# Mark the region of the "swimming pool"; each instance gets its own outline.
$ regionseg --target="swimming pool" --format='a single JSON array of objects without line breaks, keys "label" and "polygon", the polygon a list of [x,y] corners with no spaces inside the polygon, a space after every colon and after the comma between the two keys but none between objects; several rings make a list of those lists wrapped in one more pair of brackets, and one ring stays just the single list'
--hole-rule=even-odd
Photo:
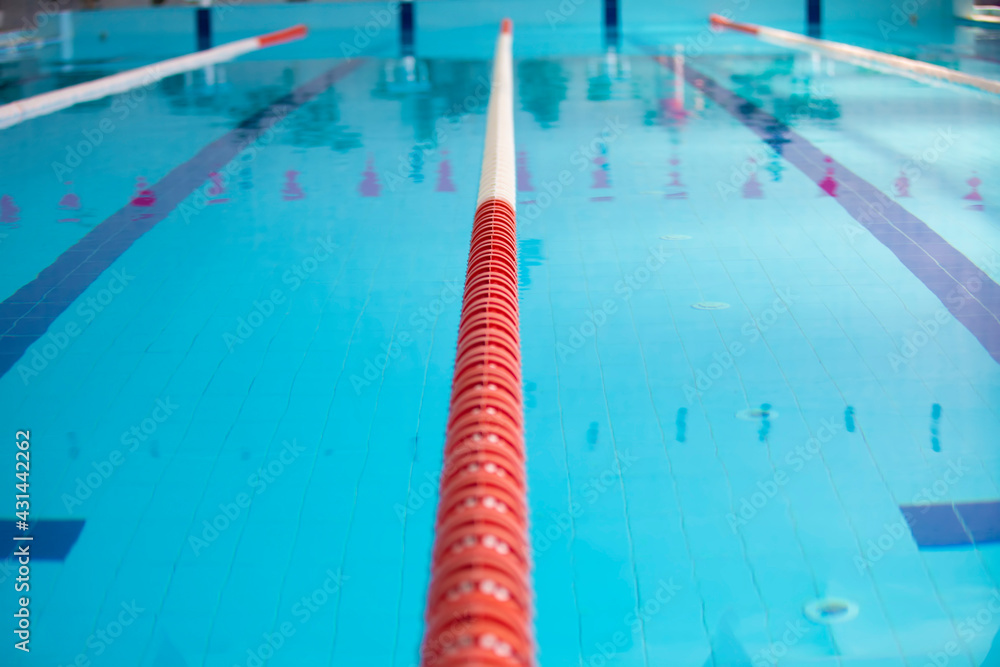
[{"label": "swimming pool", "polygon": [[[627,33],[619,50],[605,50],[599,28],[541,20],[515,32],[514,51],[521,342],[538,658],[543,665],[982,665],[997,633],[1000,297],[996,99],[980,92],[912,81],[692,24],[655,23]],[[31,560],[32,657],[4,645],[3,665],[417,665],[469,234],[479,177],[495,22],[451,25],[441,8],[429,10],[412,69],[395,57],[395,34],[379,33],[355,58],[337,58],[354,29],[322,28],[301,42],[165,80],[136,93],[83,104],[3,130],[0,221],[3,429],[31,431],[31,514],[50,551]],[[145,63],[125,28],[120,54],[83,32],[76,56],[110,71]],[[981,32],[937,32],[932,43],[967,53]],[[0,568],[5,609],[18,608],[11,560]],[[164,58],[190,50],[189,38],[158,45]],[[33,281],[67,276],[54,290],[22,289]],[[845,40],[867,28],[844,25],[826,36]],[[989,68],[987,61],[959,57],[954,67]],[[361,9],[338,7],[340,21],[349,26]],[[79,248],[101,252],[75,268]]]}]

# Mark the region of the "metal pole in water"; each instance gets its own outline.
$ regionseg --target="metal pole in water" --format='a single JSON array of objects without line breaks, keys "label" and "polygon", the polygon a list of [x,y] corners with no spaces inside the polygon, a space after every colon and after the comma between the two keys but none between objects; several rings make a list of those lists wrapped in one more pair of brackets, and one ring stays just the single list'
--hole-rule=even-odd
[{"label": "metal pole in water", "polygon": [[820,38],[822,34],[822,0],[806,0],[807,4],[807,32],[810,37],[816,38]]},{"label": "metal pole in water", "polygon": [[414,3],[410,0],[404,0],[400,6],[400,42],[401,56],[412,56],[414,53]]},{"label": "metal pole in water", "polygon": [[604,29],[605,49],[614,48],[617,50],[620,40],[620,13],[618,0],[604,0]]},{"label": "metal pole in water", "polygon": [[201,51],[206,50],[212,47],[211,8],[211,0],[200,0],[199,6],[196,11],[197,50]]}]

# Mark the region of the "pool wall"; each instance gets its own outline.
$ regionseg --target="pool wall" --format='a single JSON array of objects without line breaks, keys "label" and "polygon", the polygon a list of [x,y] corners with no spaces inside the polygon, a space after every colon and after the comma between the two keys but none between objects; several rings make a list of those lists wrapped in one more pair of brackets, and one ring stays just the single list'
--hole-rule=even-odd
[{"label": "pool wall", "polygon": [[[362,54],[379,55],[376,50],[395,47],[398,3],[380,2],[252,4],[241,2],[216,2],[212,24],[216,44],[302,22],[315,34],[329,32],[331,58],[345,55],[342,44],[357,47]],[[572,40],[565,29],[573,26],[599,40],[602,10],[601,0],[553,0],[541,3],[531,0],[513,0],[509,2],[456,2],[440,0],[418,3],[416,23],[417,53],[426,57],[453,55],[454,43],[446,38],[449,31],[481,30],[483,43],[468,48],[485,46],[488,53],[492,29],[503,17],[510,17],[520,29],[559,31],[560,41]],[[190,50],[194,50],[195,8],[190,6],[105,9],[101,11],[72,11],[73,51],[76,58],[106,57],[117,54],[141,54],[148,60],[173,56],[184,42],[176,37],[191,34]],[[621,2],[622,29],[627,33],[638,34],[667,27],[690,32],[690,26],[707,25],[708,14],[726,12],[732,19],[799,31],[804,28],[806,3],[795,0],[704,0],[672,4],[647,0]],[[953,23],[953,6],[949,0],[881,0],[859,4],[844,0],[823,1],[824,24],[849,23],[867,25],[870,31],[888,37],[901,32],[921,32]],[[16,22],[12,16],[5,22],[13,28]],[[910,22],[909,14],[917,14],[917,23]],[[591,45],[580,43],[581,51]]]}]

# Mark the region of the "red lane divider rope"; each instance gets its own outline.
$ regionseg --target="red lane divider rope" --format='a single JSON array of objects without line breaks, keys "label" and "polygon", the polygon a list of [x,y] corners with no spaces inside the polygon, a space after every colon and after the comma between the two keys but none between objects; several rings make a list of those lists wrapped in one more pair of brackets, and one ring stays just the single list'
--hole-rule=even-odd
[{"label": "red lane divider rope", "polygon": [[474,220],[459,333],[444,457],[422,656],[422,667],[534,666],[532,619],[531,555],[528,530],[519,337],[511,53],[511,24],[505,19],[497,44],[478,204]]},{"label": "red lane divider rope", "polygon": [[752,24],[746,24],[733,21],[717,14],[711,14],[709,19],[711,24],[721,27],[729,28],[729,29],[755,35],[758,34],[758,27]]},{"label": "red lane divider rope", "polygon": [[307,26],[303,24],[299,24],[289,28],[262,35],[257,37],[258,47],[263,48],[305,38],[307,34]]}]

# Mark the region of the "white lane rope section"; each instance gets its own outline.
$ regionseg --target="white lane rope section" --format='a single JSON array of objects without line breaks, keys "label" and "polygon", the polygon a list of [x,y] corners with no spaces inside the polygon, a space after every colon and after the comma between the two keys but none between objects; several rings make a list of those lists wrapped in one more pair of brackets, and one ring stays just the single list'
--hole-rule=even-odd
[{"label": "white lane rope section", "polygon": [[[973,87],[994,94],[1000,94],[1000,81],[970,74],[945,67],[869,49],[827,40],[818,39],[770,27],[738,23],[713,15],[710,20],[713,24],[730,27],[755,35],[763,41],[781,46],[789,46],[812,52],[816,52],[860,66],[868,66],[872,63],[882,65],[897,73],[905,75],[917,75],[950,82],[956,84]],[[878,67],[880,72],[887,70]]]},{"label": "white lane rope section", "polygon": [[477,207],[489,199],[501,199],[515,209],[516,195],[514,127],[513,121],[512,30],[509,20],[505,20],[496,47],[487,120],[487,127]]},{"label": "white lane rope section", "polygon": [[[300,38],[306,33],[303,26],[287,31],[243,39],[195,53],[169,59],[134,69],[30,97],[0,106],[0,129],[7,128],[29,119],[53,113],[80,103],[94,100],[136,88],[148,86],[166,77],[234,59],[242,55],[270,45]],[[284,33],[290,37],[286,40],[275,42],[275,37]]]}]

